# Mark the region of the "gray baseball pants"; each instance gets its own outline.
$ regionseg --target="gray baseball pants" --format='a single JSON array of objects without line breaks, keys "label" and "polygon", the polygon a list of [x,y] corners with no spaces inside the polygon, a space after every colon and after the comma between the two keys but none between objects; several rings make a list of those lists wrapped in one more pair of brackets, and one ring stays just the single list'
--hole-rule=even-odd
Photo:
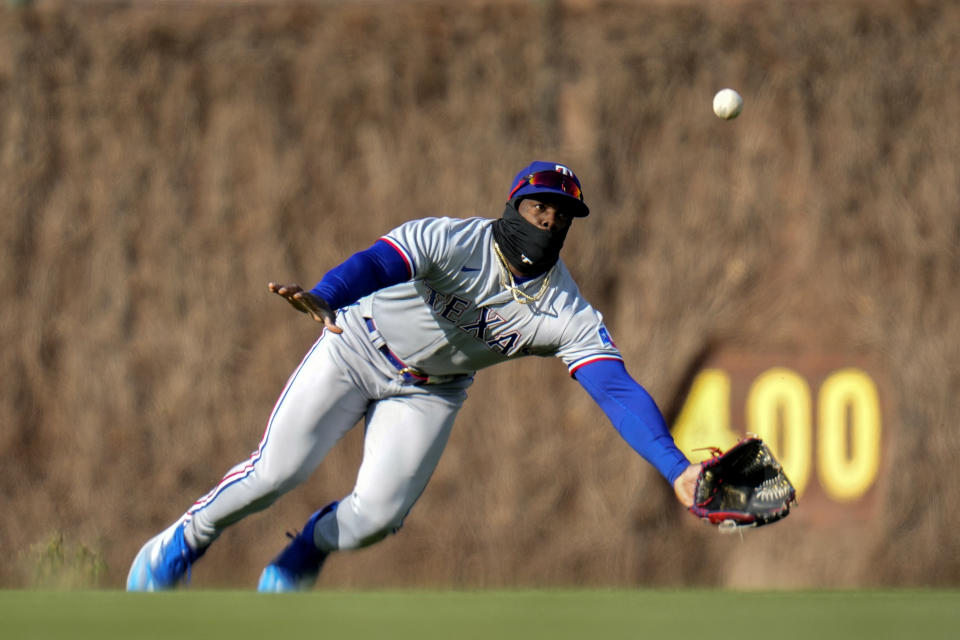
[{"label": "gray baseball pants", "polygon": [[289,379],[272,412],[259,447],[248,460],[233,467],[213,490],[197,501],[184,515],[186,542],[198,550],[208,547],[226,528],[250,514],[265,509],[285,493],[305,481],[333,447],[361,418],[365,418],[364,454],[352,492],[340,500],[339,507],[321,518],[315,529],[315,542],[322,551],[354,549],[375,543],[398,529],[423,491],[440,458],[472,377],[466,376],[445,384],[417,386],[404,382],[396,370],[373,345],[356,306],[338,316],[342,335],[324,331]]}]

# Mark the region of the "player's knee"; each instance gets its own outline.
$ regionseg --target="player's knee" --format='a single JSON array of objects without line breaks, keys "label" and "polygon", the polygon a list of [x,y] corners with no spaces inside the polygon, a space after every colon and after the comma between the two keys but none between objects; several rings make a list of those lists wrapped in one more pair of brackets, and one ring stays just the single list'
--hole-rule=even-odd
[{"label": "player's knee", "polygon": [[353,548],[362,548],[373,544],[398,531],[402,525],[405,513],[399,509],[390,505],[374,504],[365,504],[361,506],[356,506],[352,509],[353,521],[351,541],[349,546]]},{"label": "player's knee", "polygon": [[259,495],[258,500],[263,506],[267,506],[300,484],[306,479],[305,474],[299,473],[295,470],[272,467],[270,468],[258,468],[255,473],[256,488],[254,492]]}]

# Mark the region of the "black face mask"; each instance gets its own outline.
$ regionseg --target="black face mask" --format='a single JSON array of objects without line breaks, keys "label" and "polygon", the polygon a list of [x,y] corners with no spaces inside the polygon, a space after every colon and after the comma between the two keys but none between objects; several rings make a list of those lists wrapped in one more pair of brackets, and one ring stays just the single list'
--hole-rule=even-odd
[{"label": "black face mask", "polygon": [[493,225],[494,237],[504,256],[513,266],[525,276],[536,276],[549,270],[557,261],[569,227],[561,230],[552,231],[540,228],[523,218],[513,203],[508,201],[501,219],[496,220]]}]

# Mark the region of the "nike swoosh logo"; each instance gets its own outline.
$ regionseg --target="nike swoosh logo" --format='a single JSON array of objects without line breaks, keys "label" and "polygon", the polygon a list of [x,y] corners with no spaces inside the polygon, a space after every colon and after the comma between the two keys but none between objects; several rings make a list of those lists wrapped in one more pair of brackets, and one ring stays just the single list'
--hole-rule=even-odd
[{"label": "nike swoosh logo", "polygon": [[468,267],[464,266],[466,267],[462,267],[461,271],[464,272],[469,272],[478,271],[482,270],[480,268],[476,268]]}]

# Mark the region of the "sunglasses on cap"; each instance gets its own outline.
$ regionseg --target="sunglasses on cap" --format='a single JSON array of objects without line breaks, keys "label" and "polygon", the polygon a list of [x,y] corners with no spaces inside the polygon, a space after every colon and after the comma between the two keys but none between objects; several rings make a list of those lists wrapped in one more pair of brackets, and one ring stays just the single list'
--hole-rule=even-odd
[{"label": "sunglasses on cap", "polygon": [[582,201],[583,197],[582,192],[579,186],[571,177],[558,172],[549,170],[540,172],[533,173],[520,180],[510,193],[507,200],[512,198],[517,191],[529,184],[536,187],[543,187],[554,190],[558,190]]}]

